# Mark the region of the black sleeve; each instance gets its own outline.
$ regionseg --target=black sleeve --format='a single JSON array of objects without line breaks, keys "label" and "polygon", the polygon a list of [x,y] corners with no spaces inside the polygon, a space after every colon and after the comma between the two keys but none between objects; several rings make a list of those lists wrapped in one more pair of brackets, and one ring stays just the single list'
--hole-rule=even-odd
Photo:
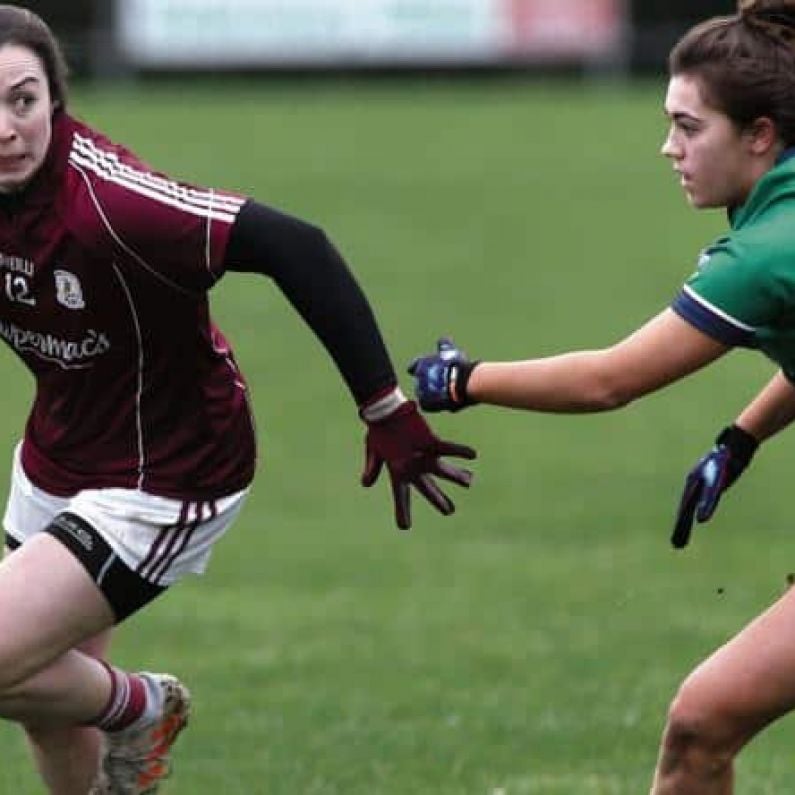
[{"label": "black sleeve", "polygon": [[358,405],[397,383],[396,375],[369,303],[339,253],[322,230],[303,221],[249,200],[240,211],[231,229],[224,264],[226,270],[251,273],[261,273],[272,278],[293,306],[321,341],[335,362]]}]

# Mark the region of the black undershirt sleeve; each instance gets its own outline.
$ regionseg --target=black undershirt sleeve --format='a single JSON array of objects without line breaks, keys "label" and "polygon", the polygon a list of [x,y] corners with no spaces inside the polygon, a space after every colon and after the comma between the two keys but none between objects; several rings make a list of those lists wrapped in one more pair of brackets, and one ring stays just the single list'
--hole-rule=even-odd
[{"label": "black undershirt sleeve", "polygon": [[232,227],[223,265],[229,271],[263,274],[272,278],[286,297],[327,349],[360,407],[376,394],[397,384],[397,379],[377,323],[367,299],[339,253],[322,230],[305,222],[249,199],[240,211]]}]

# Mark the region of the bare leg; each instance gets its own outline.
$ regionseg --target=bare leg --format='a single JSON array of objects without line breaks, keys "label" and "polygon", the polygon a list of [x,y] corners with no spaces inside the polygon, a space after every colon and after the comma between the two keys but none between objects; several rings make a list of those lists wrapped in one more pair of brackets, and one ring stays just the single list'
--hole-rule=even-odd
[{"label": "bare leg", "polygon": [[97,768],[99,732],[79,725],[98,716],[110,696],[110,681],[106,671],[92,656],[104,650],[114,618],[109,606],[80,563],[56,540],[45,533],[28,541],[0,564],[0,604],[14,607],[0,611],[0,716],[20,722],[26,727],[42,776],[51,795],[86,795]]},{"label": "bare leg", "polygon": [[770,723],[795,708],[795,590],[791,589],[764,613],[694,670],[684,682],[670,708],[652,788],[651,795],[730,795],[733,791],[733,759],[749,740]]},{"label": "bare leg", "polygon": [[82,728],[44,729],[40,731],[30,727],[26,729],[30,746],[41,778],[51,795],[87,795],[98,774],[101,755],[101,737],[99,731],[88,727]]},{"label": "bare leg", "polygon": [[[101,731],[93,727],[67,726],[51,726],[30,724],[24,727],[37,768],[51,795],[85,795],[94,781],[99,769],[102,747]],[[96,658],[104,657],[109,645],[111,632],[107,631],[80,645],[79,650]]]}]

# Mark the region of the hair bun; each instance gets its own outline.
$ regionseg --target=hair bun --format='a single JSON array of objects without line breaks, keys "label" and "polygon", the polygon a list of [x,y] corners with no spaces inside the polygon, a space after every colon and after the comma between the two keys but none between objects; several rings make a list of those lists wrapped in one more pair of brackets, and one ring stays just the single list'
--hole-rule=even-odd
[{"label": "hair bun", "polygon": [[774,38],[790,46],[795,46],[795,0],[738,0],[738,13],[743,21]]},{"label": "hair bun", "polygon": [[738,0],[738,10],[740,14],[745,17],[750,16],[756,16],[779,15],[783,18],[791,18],[795,23],[795,0]]}]

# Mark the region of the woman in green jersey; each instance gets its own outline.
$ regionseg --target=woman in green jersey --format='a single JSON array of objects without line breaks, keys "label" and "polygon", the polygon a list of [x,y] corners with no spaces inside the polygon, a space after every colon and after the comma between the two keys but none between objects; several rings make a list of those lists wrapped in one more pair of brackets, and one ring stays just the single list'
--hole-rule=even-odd
[{"label": "woman in green jersey", "polygon": [[[418,358],[410,367],[420,402],[425,411],[456,410],[478,403],[548,412],[588,412],[615,409],[704,367],[737,346],[760,349],[778,364],[779,370],[687,476],[672,539],[677,548],[686,545],[694,519],[703,522],[711,517],[722,493],[748,465],[758,445],[795,420],[795,16],[795,0],[741,0],[736,15],[711,19],[690,30],[672,50],[665,111],[671,126],[661,151],[671,162],[691,205],[697,208],[727,207],[731,229],[703,252],[697,273],[685,284],[669,308],[613,347],[521,361],[501,362],[470,361],[449,339],[440,340],[436,353]],[[733,792],[733,758],[762,728],[795,707],[795,593],[793,589],[694,670],[683,683],[670,708],[652,789],[653,795],[723,794]]]}]

